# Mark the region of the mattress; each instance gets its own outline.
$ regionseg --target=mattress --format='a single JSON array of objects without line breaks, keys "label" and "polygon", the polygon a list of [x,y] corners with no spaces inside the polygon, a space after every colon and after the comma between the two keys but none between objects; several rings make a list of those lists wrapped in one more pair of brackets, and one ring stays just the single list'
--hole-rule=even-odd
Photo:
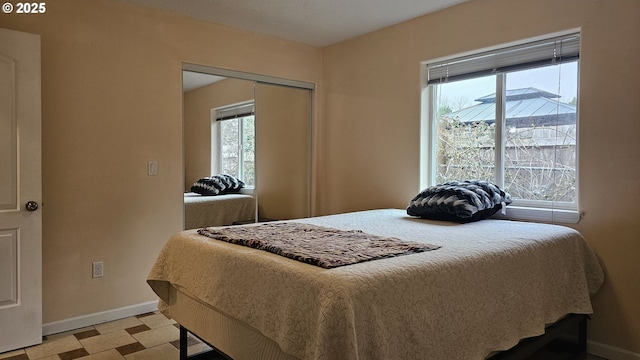
[{"label": "mattress", "polygon": [[[434,359],[483,359],[493,352],[511,348],[521,339],[542,334],[547,324],[552,323],[569,313],[592,314],[590,298],[603,283],[603,272],[593,252],[578,232],[563,226],[496,220],[487,220],[466,224],[430,221],[408,217],[403,210],[385,209],[294,220],[300,222],[346,230],[361,230],[371,234],[439,245],[440,249],[423,253],[377,260],[331,269],[325,269],[258,250],[207,238],[192,231],[181,232],[170,238],[161,252],[148,277],[149,284],[158,295],[161,310],[198,334],[207,333],[205,339],[235,359],[307,359],[330,360],[429,358]],[[247,330],[250,338],[258,336],[269,348],[255,351],[250,355],[234,353],[234,346],[224,343],[225,335],[211,334],[223,328],[214,323],[202,324],[203,313],[224,318],[227,323]],[[191,305],[183,306],[187,298]]]},{"label": "mattress", "polygon": [[204,196],[192,192],[184,194],[185,222],[185,229],[193,229],[212,226],[232,225],[235,222],[247,222],[252,221],[255,217],[255,198],[251,195],[239,193],[217,195],[215,196]]}]

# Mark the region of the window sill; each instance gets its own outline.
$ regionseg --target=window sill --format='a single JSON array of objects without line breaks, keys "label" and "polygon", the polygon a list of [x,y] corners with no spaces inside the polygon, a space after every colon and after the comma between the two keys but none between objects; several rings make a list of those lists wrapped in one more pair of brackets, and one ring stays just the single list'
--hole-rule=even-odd
[{"label": "window sill", "polygon": [[576,210],[553,209],[545,208],[525,207],[519,206],[506,206],[506,215],[504,215],[500,212],[494,215],[494,218],[540,222],[553,223],[561,223],[574,224],[578,223],[581,217],[581,213]]}]

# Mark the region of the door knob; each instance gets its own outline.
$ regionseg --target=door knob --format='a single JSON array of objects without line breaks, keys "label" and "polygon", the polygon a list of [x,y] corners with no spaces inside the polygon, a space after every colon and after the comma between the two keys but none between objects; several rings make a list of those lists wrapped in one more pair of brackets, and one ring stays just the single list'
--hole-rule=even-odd
[{"label": "door knob", "polygon": [[26,210],[29,211],[35,211],[37,210],[39,206],[37,202],[33,201],[28,201],[25,205]]}]

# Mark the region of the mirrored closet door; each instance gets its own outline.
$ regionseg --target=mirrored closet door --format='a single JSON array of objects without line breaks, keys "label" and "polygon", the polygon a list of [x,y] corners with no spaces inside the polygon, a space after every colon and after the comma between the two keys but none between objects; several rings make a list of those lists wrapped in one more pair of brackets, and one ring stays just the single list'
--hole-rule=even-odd
[{"label": "mirrored closet door", "polygon": [[262,219],[290,219],[310,216],[310,173],[311,165],[310,90],[262,83],[257,83],[255,87],[256,129],[256,147],[257,191],[259,214]]},{"label": "mirrored closet door", "polygon": [[[299,82],[189,64],[183,64],[184,181],[184,219],[185,229],[273,220],[289,219],[309,216],[311,207],[310,183],[311,179],[311,103],[313,84]],[[219,181],[222,174],[230,175],[246,184],[240,191],[203,195],[200,187],[194,192],[192,186],[204,179],[212,177]]]}]

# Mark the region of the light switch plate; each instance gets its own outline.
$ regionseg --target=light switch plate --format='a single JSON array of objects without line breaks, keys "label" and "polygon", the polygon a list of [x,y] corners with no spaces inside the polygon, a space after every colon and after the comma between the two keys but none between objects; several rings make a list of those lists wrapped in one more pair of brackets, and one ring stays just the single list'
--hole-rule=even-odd
[{"label": "light switch plate", "polygon": [[148,175],[150,176],[154,176],[158,175],[158,162],[154,160],[150,160],[149,162],[148,160]]}]

